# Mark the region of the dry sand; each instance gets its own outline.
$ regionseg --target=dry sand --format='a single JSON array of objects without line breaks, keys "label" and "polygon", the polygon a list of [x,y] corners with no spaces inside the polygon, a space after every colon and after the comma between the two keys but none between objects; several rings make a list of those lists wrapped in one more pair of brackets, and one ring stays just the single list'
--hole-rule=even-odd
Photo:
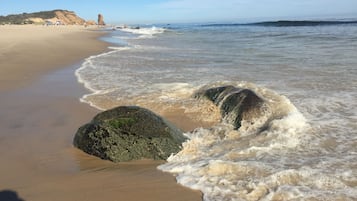
[{"label": "dry sand", "polygon": [[96,40],[103,32],[88,30],[81,27],[64,26],[59,27],[29,26],[0,26],[0,200],[4,200],[6,196],[13,196],[15,192],[22,200],[31,201],[73,201],[84,200],[88,201],[133,200],[173,200],[185,200],[196,201],[201,200],[201,193],[183,187],[177,184],[173,176],[159,171],[155,167],[163,162],[143,161],[116,164],[87,155],[72,146],[72,139],[78,127],[91,119],[98,111],[78,101],[80,96],[86,92],[84,88],[78,84],[74,75],[75,69],[79,67],[81,60],[91,55],[106,51],[106,43]]},{"label": "dry sand", "polygon": [[75,63],[94,53],[102,51],[106,48],[106,44],[100,41],[92,39],[97,38],[99,33],[93,31],[93,28],[85,28],[81,26],[57,26],[13,25],[5,25],[0,27],[0,90],[9,89],[16,87],[26,86],[32,80],[37,78],[45,73],[52,71],[54,69]]}]

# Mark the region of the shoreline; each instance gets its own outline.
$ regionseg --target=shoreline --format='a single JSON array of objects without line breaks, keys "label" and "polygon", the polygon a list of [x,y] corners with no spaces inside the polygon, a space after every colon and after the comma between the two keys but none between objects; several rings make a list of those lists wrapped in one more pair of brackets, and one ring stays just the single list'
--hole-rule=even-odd
[{"label": "shoreline", "polygon": [[[100,111],[84,103],[79,102],[79,97],[88,91],[84,86],[77,82],[74,72],[84,58],[106,51],[109,43],[98,40],[106,33],[89,30],[62,30],[57,36],[53,29],[49,32],[43,31],[45,27],[29,27],[25,26],[24,31],[40,34],[38,35],[25,34],[23,40],[18,40],[16,48],[0,49],[0,66],[6,63],[11,68],[0,68],[0,89],[2,96],[0,107],[1,114],[0,119],[0,181],[0,193],[6,190],[15,191],[20,198],[27,201],[32,200],[141,200],[202,200],[202,194],[177,184],[173,175],[162,172],[156,168],[162,161],[139,161],[116,164],[90,156],[72,146],[72,139],[77,129]],[[15,31],[10,29],[8,38],[16,39]],[[50,57],[43,60],[34,59],[44,54]],[[56,40],[50,44],[41,42],[43,38],[41,34],[46,38],[45,42]],[[37,32],[30,29],[41,30],[46,33]],[[16,27],[16,33],[23,27]],[[10,39],[6,44],[12,44]],[[64,29],[74,27],[60,27]],[[0,44],[6,43],[0,40]],[[4,28],[0,26],[0,31]]]},{"label": "shoreline", "polygon": [[0,90],[9,90],[23,87],[45,74],[59,68],[67,66],[80,61],[91,55],[98,54],[104,52],[108,49],[108,43],[97,39],[106,34],[106,32],[102,31],[95,27],[86,27],[77,25],[59,26],[25,25],[1,25],[0,30],[2,36],[0,39],[0,64],[1,68],[0,81]]}]

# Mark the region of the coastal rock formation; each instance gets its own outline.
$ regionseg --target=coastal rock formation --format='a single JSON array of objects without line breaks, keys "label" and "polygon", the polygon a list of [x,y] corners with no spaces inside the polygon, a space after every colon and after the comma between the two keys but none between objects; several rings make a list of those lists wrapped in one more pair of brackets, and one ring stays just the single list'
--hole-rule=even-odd
[{"label": "coastal rock formation", "polygon": [[29,18],[25,20],[25,23],[28,24],[44,24],[45,22],[45,20],[41,18],[35,17],[31,18]]},{"label": "coastal rock formation", "polygon": [[56,20],[61,22],[62,24],[69,25],[83,25],[85,22],[85,20],[77,16],[74,12],[70,11],[60,10],[58,10],[53,13],[55,13],[55,17],[51,20]]},{"label": "coastal rock formation", "polygon": [[92,25],[96,25],[97,23],[93,20],[89,20],[85,22],[87,23],[85,25],[89,26]]},{"label": "coastal rock formation", "polygon": [[102,112],[95,116],[91,122],[79,128],[74,138],[74,146],[89,154],[111,161],[116,162],[135,160],[146,158],[147,159],[164,160],[168,158],[171,154],[175,154],[181,150],[181,145],[186,139],[180,130],[166,121],[161,117],[146,109],[134,106],[121,106],[116,108]]},{"label": "coastal rock formation", "polygon": [[105,25],[104,18],[102,14],[98,14],[98,25]]},{"label": "coastal rock formation", "polygon": [[264,100],[254,93],[252,90],[239,88],[229,85],[220,87],[205,89],[198,92],[195,95],[196,98],[200,98],[205,97],[211,101],[219,107],[223,119],[234,126],[236,130],[241,127],[241,123],[243,119],[246,120],[255,118],[262,114],[262,108]]},{"label": "coastal rock formation", "polygon": [[5,16],[0,16],[0,24],[41,24],[74,25],[83,25],[87,22],[86,21],[75,14],[76,13],[72,11],[62,10],[54,10],[50,11],[44,11],[31,13],[27,13],[17,14]]}]

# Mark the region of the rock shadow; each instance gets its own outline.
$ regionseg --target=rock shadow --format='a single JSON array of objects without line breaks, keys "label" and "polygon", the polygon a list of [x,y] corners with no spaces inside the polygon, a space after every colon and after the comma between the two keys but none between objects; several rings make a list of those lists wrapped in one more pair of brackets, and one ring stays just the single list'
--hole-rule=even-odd
[{"label": "rock shadow", "polygon": [[17,193],[17,192],[10,190],[1,190],[0,193],[0,200],[3,201],[25,201],[25,200],[19,197]]}]

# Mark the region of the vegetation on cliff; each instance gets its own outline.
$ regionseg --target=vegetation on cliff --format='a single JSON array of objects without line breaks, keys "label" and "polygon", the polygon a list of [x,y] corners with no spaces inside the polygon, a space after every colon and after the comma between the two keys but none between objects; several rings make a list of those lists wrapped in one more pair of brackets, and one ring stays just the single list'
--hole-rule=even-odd
[{"label": "vegetation on cliff", "polygon": [[74,11],[60,10],[53,10],[51,11],[45,11],[30,13],[15,14],[4,16],[0,16],[0,24],[77,24],[81,25],[86,23],[87,22],[83,19],[77,16]]}]

